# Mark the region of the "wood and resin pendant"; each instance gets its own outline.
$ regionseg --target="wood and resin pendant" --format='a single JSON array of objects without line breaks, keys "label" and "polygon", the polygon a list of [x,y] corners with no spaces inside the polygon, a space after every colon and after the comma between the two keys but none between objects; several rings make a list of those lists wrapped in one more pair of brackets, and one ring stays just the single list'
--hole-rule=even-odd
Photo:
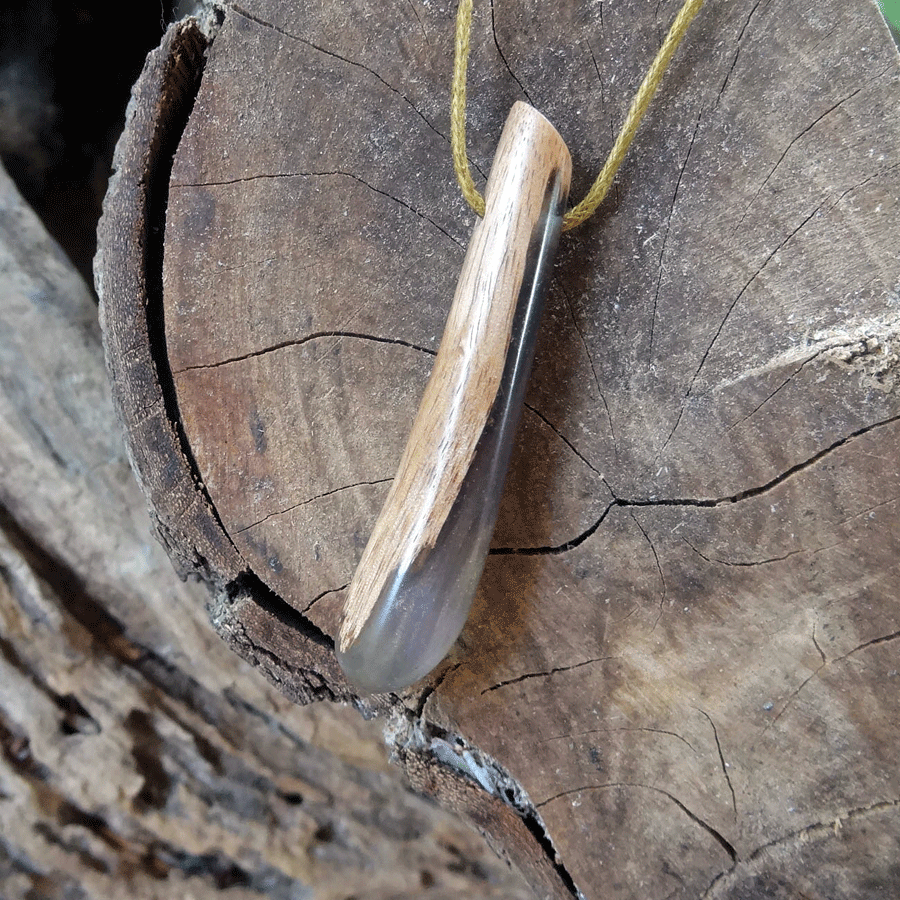
[{"label": "wood and resin pendant", "polygon": [[562,226],[571,173],[571,159],[565,143],[547,119],[530,106],[517,101],[506,120],[487,184],[485,217],[475,226],[435,363],[393,483],[349,589],[337,652],[344,673],[359,690],[372,693],[400,690],[423,677],[442,660],[464,627],[489,549],[534,352],[538,326]]}]

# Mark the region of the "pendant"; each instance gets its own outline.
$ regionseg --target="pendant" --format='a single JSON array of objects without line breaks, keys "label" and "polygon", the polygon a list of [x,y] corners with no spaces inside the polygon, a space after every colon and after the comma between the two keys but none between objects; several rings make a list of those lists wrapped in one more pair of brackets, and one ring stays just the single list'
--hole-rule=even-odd
[{"label": "pendant", "polygon": [[349,589],[336,655],[348,679],[363,692],[398,691],[426,675],[442,660],[464,627],[486,560],[534,354],[539,319],[550,280],[569,188],[572,162],[566,145],[548,120],[529,105],[517,101],[506,120],[487,184],[485,216],[474,228],[435,363],[395,477]]}]

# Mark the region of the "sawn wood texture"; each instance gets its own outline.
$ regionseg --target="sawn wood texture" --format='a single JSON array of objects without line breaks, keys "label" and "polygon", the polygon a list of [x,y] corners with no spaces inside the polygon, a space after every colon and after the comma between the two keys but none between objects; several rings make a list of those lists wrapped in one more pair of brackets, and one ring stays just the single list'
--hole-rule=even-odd
[{"label": "sawn wood texture", "polygon": [[[900,210],[900,68],[897,52],[874,2],[707,2],[680,50],[600,215],[564,239],[497,531],[470,621],[449,659],[432,680],[378,707],[422,728],[429,739],[400,753],[419,784],[473,815],[471,793],[437,783],[449,770],[434,750],[457,734],[502,765],[529,797],[456,773],[469,790],[502,804],[478,820],[544,895],[612,900],[832,896],[853,900],[898,893],[900,845],[900,664],[898,309],[900,276],[896,239]],[[436,350],[472,221],[454,183],[447,134],[453,8],[446,3],[258,0],[228,7],[214,37],[167,185],[161,287],[171,391],[195,475],[240,566],[220,580],[257,588],[215,608],[218,629],[289,694],[349,697],[331,653],[348,584],[387,492]],[[477,172],[486,173],[510,104],[525,98],[552,120],[573,153],[573,198],[589,184],[679,3],[613,3],[496,0],[476,6],[469,85],[469,151]],[[294,634],[306,634],[303,656],[292,656]],[[498,800],[518,796],[524,819]]]}]

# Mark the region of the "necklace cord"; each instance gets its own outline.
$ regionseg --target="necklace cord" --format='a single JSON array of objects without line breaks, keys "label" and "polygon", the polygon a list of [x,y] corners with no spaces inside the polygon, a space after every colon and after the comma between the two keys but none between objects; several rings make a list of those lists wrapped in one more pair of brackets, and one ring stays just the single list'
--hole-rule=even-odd
[{"label": "necklace cord", "polygon": [[[624,122],[602,169],[584,198],[565,214],[562,230],[566,231],[582,223],[592,216],[604,199],[623,160],[671,59],[693,19],[705,0],[685,0],[668,33],[632,101]],[[476,214],[484,216],[485,201],[473,182],[466,151],[466,80],[469,51],[473,0],[459,0],[456,26],[454,67],[450,98],[452,155],[457,179],[464,197]]]}]

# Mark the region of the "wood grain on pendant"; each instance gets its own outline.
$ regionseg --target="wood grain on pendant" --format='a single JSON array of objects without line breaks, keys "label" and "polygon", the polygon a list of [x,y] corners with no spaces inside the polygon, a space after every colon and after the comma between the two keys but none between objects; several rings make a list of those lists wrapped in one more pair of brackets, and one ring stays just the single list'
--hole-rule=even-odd
[{"label": "wood grain on pendant", "polygon": [[534,352],[537,327],[550,278],[570,182],[571,160],[565,143],[547,119],[527,104],[517,101],[506,120],[487,184],[485,216],[475,225],[434,367],[389,493],[349,589],[337,655],[346,674],[357,687],[368,692],[399,690],[427,674],[446,655],[465,623],[488,552]]}]

